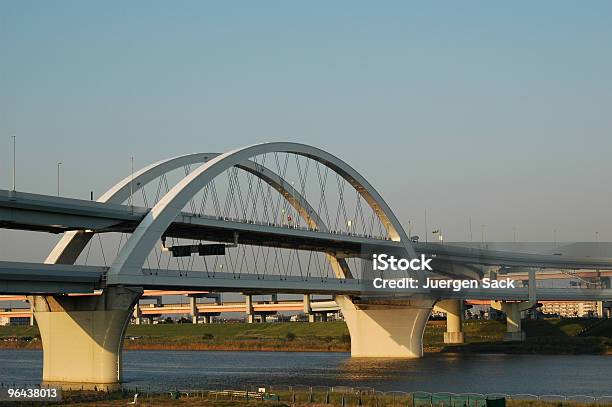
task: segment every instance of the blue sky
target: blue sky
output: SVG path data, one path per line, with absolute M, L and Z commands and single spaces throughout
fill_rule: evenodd
M 55 162 L 64 162 L 64 195 L 86 198 L 92 188 L 98 194 L 129 172 L 129 157 L 134 154 L 137 166 L 180 153 L 200 151 L 221 151 L 255 142 L 289 140 L 320 146 L 350 162 L 376 186 L 402 220 L 422 229 L 424 209 L 429 211 L 429 225 L 443 227 L 448 240 L 466 240 L 469 216 L 476 230 L 486 223 L 488 240 L 513 240 L 512 226 L 519 228 L 521 240 L 550 241 L 556 228 L 559 240 L 593 240 L 597 230 L 602 240 L 612 240 L 610 175 L 612 170 L 612 2 L 496 2 L 302 2 L 148 2 L 14 1 L 0 0 L 0 188 L 10 188 L 11 147 L 9 135 L 18 134 L 18 189 L 42 193 L 55 193 Z

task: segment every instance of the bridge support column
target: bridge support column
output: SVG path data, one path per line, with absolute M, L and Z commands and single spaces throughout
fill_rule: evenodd
M 197 306 L 197 299 L 194 295 L 189 297 L 190 307 L 190 313 L 192 320 L 192 324 L 197 324 L 198 322 L 199 312 Z
M 315 316 L 312 312 L 311 303 L 309 294 L 304 294 L 303 299 L 304 313 L 308 318 L 308 322 L 315 322 Z
M 255 321 L 255 317 L 253 307 L 252 296 L 250 295 L 245 295 L 245 302 L 246 322 L 249 323 L 254 323 Z
M 140 325 L 142 322 L 142 313 L 141 308 L 138 302 L 136 302 L 134 306 L 133 312 L 134 324 L 136 325 Z
M 441 311 L 446 313 L 446 332 L 444 332 L 444 343 L 451 344 L 460 344 L 465 342 L 465 336 L 463 331 L 462 333 L 463 301 L 459 300 L 445 300 L 436 304 L 436 308 L 439 308 Z
M 34 314 L 34 308 L 32 304 L 30 304 L 30 313 L 29 324 L 30 326 L 34 326 L 35 319 Z
M 422 340 L 425 327 L 433 306 L 433 301 L 410 301 L 403 304 L 393 303 L 371 303 L 365 304 L 353 303 L 348 296 L 337 296 L 336 300 L 342 311 L 351 336 L 351 357 L 405 358 L 415 358 L 423 356 L 423 344 Z
M 28 298 L 34 307 L 34 314 L 38 324 L 43 346 L 43 379 L 45 383 L 68 387 L 77 385 L 90 389 L 104 390 L 118 387 L 122 379 L 121 352 L 125 330 L 129 322 L 132 309 L 143 291 L 121 287 L 109 287 L 101 295 L 83 296 L 35 296 Z
M 522 329 L 521 318 L 521 312 L 530 308 L 529 302 L 516 302 L 496 301 L 492 301 L 491 307 L 506 314 L 506 320 L 507 328 L 504 337 L 504 341 L 525 341 L 525 333 Z
M 604 318 L 605 318 L 604 313 L 604 305 L 603 301 L 597 301 L 596 304 L 596 308 L 597 318 L 601 319 Z

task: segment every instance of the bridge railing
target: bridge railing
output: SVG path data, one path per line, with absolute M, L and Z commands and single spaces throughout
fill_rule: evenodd
M 286 401 L 294 403 L 308 403 L 338 406 L 348 406 L 352 405 L 385 407 L 396 406 L 429 406 L 452 407 L 459 406 L 482 407 L 487 406 L 487 401 L 503 399 L 509 400 L 528 401 L 572 402 L 589 404 L 606 405 L 612 404 L 612 396 L 602 395 L 598 396 L 584 395 L 544 395 L 524 394 L 488 393 L 464 393 L 413 391 L 380 391 L 370 387 L 331 386 L 279 385 L 265 386 L 247 386 L 241 392 L 251 395 L 259 393 L 273 395 L 280 401 Z M 185 397 L 206 397 L 210 392 L 206 390 L 179 390 Z M 215 397 L 219 397 L 220 392 L 214 391 Z
M 182 212 L 181 216 L 200 218 L 222 221 L 234 222 L 239 223 L 290 229 L 315 232 L 319 232 L 319 229 L 315 227 L 308 227 L 302 226 L 295 222 L 289 222 L 281 224 L 273 222 L 265 222 L 257 220 L 251 220 L 243 218 L 228 217 L 203 214 L 199 214 L 188 212 Z M 340 230 L 331 230 L 328 232 L 324 232 L 331 234 L 358 237 L 379 240 L 391 240 L 388 236 L 364 234 L 364 233 L 349 232 Z

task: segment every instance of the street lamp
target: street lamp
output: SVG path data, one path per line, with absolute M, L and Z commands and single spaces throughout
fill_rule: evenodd
M 12 135 L 11 137 L 13 140 L 13 165 L 12 184 L 12 192 L 16 191 L 16 135 Z
M 133 197 L 134 189 L 133 189 L 134 169 L 134 158 L 132 155 L 130 158 L 131 171 L 130 180 L 130 209 L 132 214 L 133 212 L 134 206 Z
M 57 196 L 60 196 L 60 170 L 62 163 L 63 162 L 58 162 L 57 165 Z
M 439 229 L 434 229 L 432 232 L 432 234 L 436 235 L 436 234 L 438 235 L 438 239 L 442 244 L 443 242 L 443 235 L 441 229 L 437 228 Z

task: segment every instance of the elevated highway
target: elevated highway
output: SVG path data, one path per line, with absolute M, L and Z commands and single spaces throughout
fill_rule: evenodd
M 265 313 L 274 314 L 280 312 L 304 312 L 304 302 L 300 300 L 284 300 L 276 302 L 255 302 L 252 304 L 253 312 L 257 314 Z M 154 304 L 141 304 L 139 308 L 140 315 L 144 316 L 155 315 L 192 315 L 192 307 L 188 304 L 168 304 L 158 305 Z M 197 315 L 228 313 L 238 313 L 245 314 L 246 310 L 246 302 L 225 302 L 220 304 L 212 303 L 196 303 Z M 310 312 L 314 313 L 331 312 L 338 312 L 340 309 L 335 301 L 323 300 L 325 301 L 310 301 Z M 4 310 L 0 308 L 0 317 L 32 317 L 32 312 L 30 308 L 16 307 L 9 310 Z M 17 301 L 24 301 L 27 299 L 22 296 L 13 296 L 10 300 Z M 4 301 L 9 300 L 8 297 L 0 297 L 0 301 Z
M 361 257 L 370 258 L 373 253 L 401 253 L 404 247 L 402 242 L 355 233 L 354 234 L 287 225 L 267 224 L 227 217 L 210 216 L 181 212 L 170 224 L 163 236 L 176 238 L 214 241 L 232 243 L 238 233 L 240 244 L 329 252 L 348 257 Z M 126 205 L 103 203 L 93 201 L 19 192 L 0 190 L 0 228 L 61 233 L 78 230 L 88 230 L 98 233 L 107 233 L 111 232 L 132 233 L 151 209 Z M 436 261 L 458 264 L 475 264 L 484 266 L 521 267 L 581 270 L 612 270 L 612 259 L 582 258 L 489 250 L 435 243 L 410 242 L 416 253 L 435 257 Z
M 409 289 L 374 288 L 371 280 L 331 278 L 327 279 L 313 278 L 309 279 L 293 276 L 281 278 L 273 276 L 263 277 L 252 274 L 213 273 L 209 274 L 202 272 L 186 272 L 181 270 L 149 269 L 144 268 L 141 276 L 130 276 L 125 279 L 125 284 L 150 290 L 182 290 L 187 289 L 226 292 L 243 292 L 264 294 L 287 293 L 350 295 L 379 300 L 383 299 L 396 300 L 424 297 L 439 299 L 473 299 L 521 301 L 529 299 L 529 289 L 525 287 L 502 289 L 476 289 L 466 288 L 456 291 L 445 289 L 425 289 L 421 288 Z M 105 287 L 104 277 L 109 267 L 7 262 L 0 262 L 0 294 L 49 294 L 90 293 Z M 537 298 L 543 300 L 584 300 L 607 301 L 612 300 L 612 289 L 596 288 L 537 288 Z

